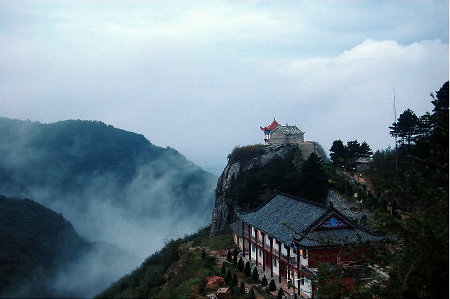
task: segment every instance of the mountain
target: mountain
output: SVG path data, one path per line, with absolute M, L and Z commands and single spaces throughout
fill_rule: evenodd
M 90 244 L 84 239 L 77 235 L 71 224 L 60 215 L 29 199 L 19 199 L 0 196 L 0 293 L 17 290 L 16 286 L 33 285 L 33 290 L 23 295 L 49 295 L 48 291 L 45 286 L 45 281 L 55 274 L 60 267 L 70 261 L 75 259 L 90 248 Z
M 121 254 L 104 265 L 96 263 L 97 267 L 82 271 L 94 281 L 108 270 L 116 278 L 138 265 L 138 261 L 161 248 L 166 240 L 191 233 L 200 227 L 208 224 L 213 206 L 216 177 L 190 162 L 176 150 L 153 145 L 142 135 L 125 131 L 97 121 L 68 120 L 49 124 L 0 118 L 0 193 L 12 197 L 28 197 L 61 215 L 72 223 L 76 232 L 90 242 L 102 241 L 115 246 L 128 254 Z M 135 255 L 139 259 L 129 259 L 127 267 L 123 267 L 121 257 Z M 80 282 L 71 286 L 73 290 L 88 288 Z M 73 296 L 89 296 L 85 293 L 74 293 Z
M 304 197 L 316 201 L 326 201 L 328 187 L 325 173 L 321 172 L 321 160 L 315 153 L 305 157 L 300 147 L 295 144 L 267 145 L 258 144 L 235 148 L 228 157 L 228 163 L 219 178 L 217 184 L 215 198 L 215 205 L 212 217 L 211 228 L 212 234 L 225 230 L 235 216 L 235 210 L 247 211 L 255 209 L 274 196 L 279 191 Z M 308 198 L 309 190 L 319 189 L 318 193 L 312 198 Z M 315 160 L 318 165 L 313 165 Z M 320 184 L 318 189 L 315 185 Z

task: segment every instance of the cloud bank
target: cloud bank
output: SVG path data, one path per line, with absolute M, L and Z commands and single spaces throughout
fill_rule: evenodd
M 174 147 L 199 165 L 225 164 L 226 156 L 235 145 L 263 142 L 259 126 L 266 125 L 275 117 L 282 123 L 296 124 L 307 133 L 305 138 L 318 141 L 327 149 L 336 138 L 365 140 L 376 150 L 392 144 L 387 128 L 393 121 L 392 94 L 395 87 L 400 112 L 409 107 L 419 115 L 430 108 L 429 93 L 438 89 L 448 78 L 448 1 L 424 1 L 398 2 L 392 1 L 338 2 L 286 2 L 282 4 L 265 1 L 198 1 L 187 3 L 179 1 L 87 2 L 41 2 L 3 1 L 1 5 L 0 54 L 0 101 L 3 116 L 49 122 L 65 119 L 97 119 L 131 131 L 142 133 L 155 144 Z

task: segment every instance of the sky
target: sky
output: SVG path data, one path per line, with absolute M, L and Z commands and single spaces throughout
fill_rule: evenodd
M 262 143 L 264 136 L 259 127 L 269 125 L 275 117 L 280 124 L 297 125 L 305 134 L 305 139 L 319 142 L 326 151 L 336 139 L 366 141 L 374 151 L 394 145 L 388 127 L 394 122 L 393 95 L 395 90 L 397 116 L 409 107 L 419 115 L 432 110 L 430 93 L 438 90 L 449 77 L 449 1 L 36 1 L 0 0 L 0 116 L 46 123 L 69 119 L 99 120 L 119 128 L 142 134 L 155 145 L 174 148 L 198 165 L 217 174 L 226 164 L 227 156 L 235 146 Z

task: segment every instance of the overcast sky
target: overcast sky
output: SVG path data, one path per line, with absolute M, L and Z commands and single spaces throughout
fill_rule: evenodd
M 123 129 L 143 134 L 155 145 L 173 147 L 197 164 L 208 169 L 212 166 L 224 167 L 228 153 L 237 145 L 261 143 L 264 137 L 258 126 L 269 125 L 274 117 L 282 124 L 295 124 L 305 132 L 305 139 L 317 141 L 327 150 L 335 139 L 366 141 L 375 150 L 394 145 L 387 128 L 393 121 L 393 88 L 395 88 L 398 115 L 408 107 L 419 115 L 432 109 L 430 93 L 438 90 L 449 77 L 448 16 L 448 1 L 281 1 L 167 1 L 0 1 L 0 116 L 44 122 L 72 119 L 99 120 Z

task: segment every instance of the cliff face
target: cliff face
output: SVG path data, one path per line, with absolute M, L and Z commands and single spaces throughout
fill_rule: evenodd
M 270 180 L 270 178 L 265 176 L 264 172 L 269 171 L 270 166 L 275 162 L 279 165 L 283 165 L 283 161 L 288 163 L 294 165 L 295 159 L 301 159 L 301 153 L 296 145 L 279 145 L 275 146 L 261 146 L 251 154 L 245 155 L 245 157 L 235 159 L 232 154 L 227 165 L 218 180 L 216 191 L 215 206 L 212 218 L 211 233 L 214 234 L 225 229 L 235 216 L 235 209 L 246 209 L 246 206 L 255 206 L 272 196 L 272 187 L 278 187 L 270 184 L 265 184 L 265 179 Z M 251 203 L 240 200 L 242 196 L 242 189 L 248 189 L 252 187 L 259 189 L 254 191 L 255 201 Z M 248 185 L 249 177 L 253 177 L 257 172 L 261 174 L 262 180 L 259 180 L 257 185 L 264 185 L 260 187 Z

